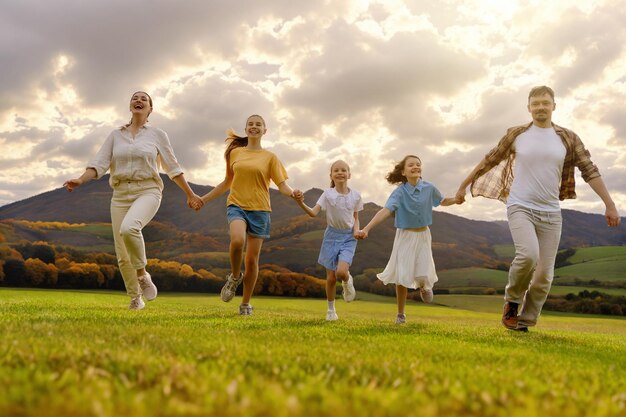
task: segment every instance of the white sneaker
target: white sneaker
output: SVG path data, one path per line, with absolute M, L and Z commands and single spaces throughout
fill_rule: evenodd
M 151 275 L 146 271 L 144 275 L 138 276 L 138 281 L 140 286 L 142 290 L 143 295 L 147 301 L 153 301 L 157 296 L 157 288 L 154 284 L 151 279 Z
M 405 324 L 406 320 L 406 315 L 404 314 L 397 314 L 396 320 L 395 323 L 396 324 L 398 325 Z
M 131 299 L 128 309 L 131 310 L 142 310 L 145 306 L 145 304 L 140 294 L 138 297 L 132 298 Z
M 221 299 L 225 302 L 229 302 L 235 295 L 238 286 L 243 280 L 243 273 L 240 273 L 239 279 L 235 280 L 232 273 L 229 273 L 226 282 L 222 288 L 220 295 Z
M 326 321 L 334 321 L 338 320 L 338 316 L 334 310 L 328 310 L 326 316 Z
M 425 289 L 421 287 L 419 289 L 420 296 L 423 302 L 426 303 L 432 303 L 434 295 L 432 289 Z
M 346 302 L 350 302 L 354 300 L 356 295 L 356 291 L 354 287 L 353 280 L 352 276 L 349 274 L 348 276 L 348 280 L 344 282 L 342 280 L 342 289 L 343 289 L 342 293 L 343 297 Z
M 239 307 L 239 315 L 246 316 L 252 315 L 253 313 L 253 306 L 249 304 L 241 304 Z

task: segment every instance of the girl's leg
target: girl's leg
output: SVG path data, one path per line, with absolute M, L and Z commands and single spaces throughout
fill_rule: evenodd
M 326 273 L 326 286 L 327 304 L 327 308 L 326 321 L 332 321 L 339 320 L 335 310 L 336 286 L 336 272 L 327 268 Z
M 336 276 L 336 278 L 344 282 L 348 281 L 349 271 L 349 265 L 347 262 L 343 261 L 339 261 L 337 265 Z
M 230 238 L 229 252 L 232 276 L 235 280 L 239 279 L 243 257 L 243 251 L 246 241 L 246 222 L 242 219 L 235 219 L 229 224 Z
M 335 271 L 327 269 L 326 272 L 326 290 L 327 300 L 330 301 L 334 301 L 336 296 L 336 276 Z
M 408 290 L 407 288 L 398 284 L 396 284 L 396 292 L 398 311 L 399 316 L 400 314 L 404 315 L 405 311 L 405 307 L 407 298 Z
M 336 275 L 337 279 L 342 280 L 342 293 L 343 297 L 346 302 L 350 302 L 355 299 L 356 293 L 352 279 L 349 273 L 349 264 L 344 261 L 338 261 Z
M 248 304 L 252 295 L 258 277 L 260 252 L 264 239 L 252 236 L 248 236 L 247 246 L 245 256 L 245 271 L 243 281 L 243 293 L 242 304 Z

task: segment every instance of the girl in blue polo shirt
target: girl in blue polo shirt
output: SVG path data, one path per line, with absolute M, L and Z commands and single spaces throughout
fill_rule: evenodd
M 395 283 L 398 309 L 396 324 L 402 324 L 406 322 L 405 310 L 408 288 L 419 289 L 421 299 L 427 304 L 433 301 L 433 285 L 438 280 L 432 255 L 431 236 L 428 226 L 432 223 L 432 208 L 440 205 L 447 206 L 458 203 L 455 198 L 444 198 L 438 189 L 431 183 L 421 179 L 422 166 L 421 161 L 416 155 L 406 155 L 387 176 L 386 180 L 392 184 L 400 184 L 391 194 L 385 205 L 356 236 L 361 239 L 367 238 L 370 230 L 390 216 L 395 215 L 396 233 L 390 258 L 383 272 L 376 276 L 385 284 Z

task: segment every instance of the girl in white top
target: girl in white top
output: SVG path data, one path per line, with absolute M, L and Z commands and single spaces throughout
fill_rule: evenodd
M 188 206 L 194 208 L 202 207 L 202 201 L 191 189 L 174 154 L 167 134 L 162 130 L 146 125 L 149 115 L 153 109 L 152 99 L 147 93 L 139 91 L 133 94 L 129 105 L 132 116 L 130 123 L 112 131 L 95 157 L 88 165 L 84 173 L 78 178 L 68 180 L 63 184 L 69 192 L 92 179 L 99 179 L 110 169 L 109 183 L 113 189 L 111 204 L 111 218 L 116 254 L 120 271 L 125 283 L 127 292 L 131 299 L 129 309 L 140 310 L 145 306 L 142 296 L 149 301 L 157 297 L 157 289 L 145 267 L 147 263 L 144 241 L 141 231 L 155 215 L 160 205 L 163 187 L 163 183 L 159 175 L 159 165 L 163 167 L 168 176 L 186 193 Z
M 347 182 L 350 177 L 350 168 L 346 162 L 339 160 L 332 164 L 330 169 L 331 187 L 324 191 L 313 208 L 305 205 L 302 192 L 297 191 L 296 196 L 298 203 L 309 216 L 314 217 L 322 210 L 326 211 L 327 226 L 317 262 L 326 268 L 326 291 L 328 306 L 326 320 L 333 321 L 338 319 L 334 305 L 335 299 L 337 278 L 342 281 L 343 297 L 346 302 L 354 301 L 355 291 L 352 277 L 349 272 L 357 243 L 353 233 L 359 230 L 359 223 L 358 212 L 364 209 L 359 191 L 348 188 Z

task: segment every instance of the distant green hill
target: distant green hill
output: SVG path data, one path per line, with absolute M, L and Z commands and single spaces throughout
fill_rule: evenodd
M 618 260 L 622 259 L 626 259 L 626 246 L 600 246 L 596 247 L 586 247 L 577 249 L 574 255 L 567 259 L 570 263 L 576 264 L 591 261 L 604 261 L 614 259 Z
M 60 188 L 14 203 L 0 207 L 0 241 L 13 242 L 23 239 L 31 242 L 39 240 L 86 250 L 112 251 L 112 236 L 107 230 L 110 219 L 109 209 L 111 193 L 107 177 L 88 183 L 72 193 Z M 507 223 L 500 221 L 477 221 L 446 213 L 444 208 L 434 211 L 432 228 L 434 261 L 445 280 L 465 286 L 478 284 L 496 288 L 501 287 L 503 271 L 513 257 L 512 243 Z M 198 212 L 186 208 L 184 195 L 173 182 L 164 176 L 164 197 L 159 211 L 154 219 L 145 230 L 148 255 L 168 259 L 199 253 L 227 251 L 229 242 L 225 212 L 226 194 Z M 306 216 L 293 200 L 271 189 L 272 207 L 272 236 L 264 244 L 260 262 L 285 266 L 295 272 L 305 272 L 323 276 L 324 272 L 316 262 L 326 222 L 323 213 L 314 219 Z M 626 245 L 626 228 L 607 228 L 603 216 L 563 209 L 564 222 L 561 248 L 608 245 Z M 359 241 L 352 268 L 355 274 L 369 268 L 382 268 L 387 263 L 396 230 L 391 219 L 374 229 L 367 240 Z M 579 275 L 585 280 L 597 279 L 620 282 L 621 272 L 626 270 L 619 259 L 612 263 L 604 256 L 603 265 L 572 267 L 557 271 L 559 276 L 573 282 L 570 278 Z M 33 226 L 14 221 L 18 219 L 79 224 L 73 227 L 57 229 Z M 381 207 L 368 202 L 360 216 L 361 224 L 366 224 Z M 305 201 L 310 205 L 314 204 L 323 190 L 311 189 L 305 193 Z M 208 267 L 213 260 L 200 256 L 192 258 L 197 267 Z M 214 187 L 191 184 L 195 191 L 202 194 Z M 570 262 L 579 265 L 575 256 Z M 444 271 L 456 269 L 460 271 L 448 273 Z
M 460 268 L 456 269 L 446 270 L 438 272 L 439 282 L 435 285 L 439 288 L 470 287 L 489 287 L 499 289 L 504 288 L 508 279 L 508 273 L 504 271 L 482 268 Z
M 577 250 L 573 256 L 567 259 L 572 265 L 565 266 L 555 270 L 555 281 L 561 284 L 568 283 L 576 283 L 582 281 L 593 281 L 604 284 L 621 285 L 626 286 L 626 246 L 615 247 L 609 246 L 605 247 L 582 248 Z

